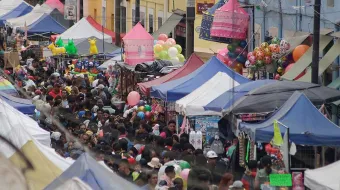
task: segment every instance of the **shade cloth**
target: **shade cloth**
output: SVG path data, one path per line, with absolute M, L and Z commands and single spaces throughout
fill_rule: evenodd
M 90 187 L 85 183 L 77 177 L 73 177 L 75 178 L 70 179 L 60 186 L 55 189 L 58 190 L 66 190 L 64 189 L 71 190 L 92 190 L 92 188 Z
M 107 69 L 110 64 L 111 64 L 115 65 L 117 61 L 121 61 L 121 55 L 119 55 L 117 56 L 112 58 L 106 61 L 97 68 L 103 70 Z
M 235 114 L 250 113 L 259 113 L 272 112 L 276 109 L 280 108 L 289 98 L 295 91 L 299 91 L 304 93 L 315 105 L 320 105 L 325 103 L 329 103 L 340 99 L 340 92 L 334 89 L 316 84 L 309 83 L 305 82 L 293 81 L 279 81 L 274 83 L 265 85 L 248 93 L 235 103 L 235 106 L 229 110 L 227 110 L 227 113 L 231 111 Z
M 27 3 L 25 2 L 23 2 L 20 4 L 15 8 L 9 12 L 5 14 L 0 17 L 0 26 L 4 26 L 6 22 L 6 20 L 13 18 L 16 18 L 24 15 L 27 14 L 32 11 L 33 7 Z M 4 8 L 3 6 L 2 8 Z
M 233 76 L 229 76 L 227 73 L 219 72 L 201 86 L 186 96 L 177 101 L 175 107 L 176 111 L 183 115 L 189 116 L 206 115 L 221 115 L 221 112 L 217 112 L 206 110 L 204 110 L 204 106 L 211 101 L 223 93 L 234 87 L 239 85 L 239 83 L 233 80 Z
M 279 121 L 280 130 L 283 136 L 286 130 L 283 125 L 289 127 L 289 140 L 295 143 L 295 144 L 313 146 L 340 146 L 340 128 L 324 116 L 303 93 L 296 91 L 283 105 L 280 109 L 264 122 L 254 124 L 241 122 L 239 126 L 239 131 L 244 131 L 251 136 L 252 140 L 263 142 L 270 142 L 274 135 L 274 129 L 273 124 L 275 120 Z
M 14 86 L 6 79 L 0 76 L 0 91 L 5 93 L 8 94 L 15 96 L 19 95 L 18 94 L 18 93 Z
M 99 39 L 103 39 L 103 35 L 102 31 L 97 30 L 96 28 L 89 23 L 86 17 L 84 17 L 75 24 L 70 28 L 60 35 L 59 37 L 65 41 L 66 41 L 69 39 L 73 39 L 75 43 L 89 37 L 94 36 Z M 104 40 L 109 43 L 112 43 L 112 36 L 105 34 L 105 31 L 104 34 Z
M 304 53 L 303 57 L 302 55 L 299 60 L 295 63 L 291 69 L 282 76 L 282 78 L 288 80 L 292 80 L 294 79 L 308 67 L 311 63 L 312 62 L 312 58 L 313 46 L 312 46 Z M 320 42 L 319 51 L 322 55 L 323 50 L 324 50 L 331 40 L 333 40 L 333 38 L 334 37 L 321 35 L 320 38 Z
M 239 2 L 236 0 L 229 0 L 228 2 L 221 7 L 215 11 L 215 15 L 213 21 L 210 33 L 211 33 L 211 36 L 218 37 L 238 39 L 244 39 L 247 37 L 247 33 L 249 20 L 249 16 L 247 12 L 242 8 L 240 6 Z
M 98 38 L 94 36 L 92 36 L 88 38 L 95 39 L 96 39 L 96 44 L 98 51 L 98 53 L 108 53 L 113 51 L 117 49 L 119 49 L 119 47 L 115 46 L 115 45 L 102 40 L 102 38 Z M 77 41 L 75 45 L 76 45 L 78 52 L 78 54 L 83 55 L 85 54 L 89 54 L 89 50 L 90 46 L 87 38 L 85 39 L 84 39 Z M 104 45 L 104 50 L 103 47 L 103 43 Z
M 144 94 L 149 95 L 150 93 L 150 88 L 153 86 L 159 85 L 169 81 L 175 80 L 187 75 L 191 73 L 204 64 L 204 63 L 195 53 L 191 55 L 184 65 L 180 68 L 166 75 L 154 80 L 142 83 L 138 83 L 139 88 Z
M 340 189 L 340 171 L 339 173 L 340 165 L 340 161 L 331 164 L 320 168 L 314 169 L 307 169 L 304 173 L 304 185 L 310 189 L 335 190 Z
M 106 57 L 112 58 L 122 54 L 122 50 L 123 49 L 119 48 L 115 50 L 110 53 L 106 54 Z
M 99 164 L 87 153 L 83 153 L 70 167 L 50 184 L 44 190 L 54 190 L 68 180 L 74 177 L 77 177 L 87 184 L 93 189 L 104 189 L 119 190 L 124 189 L 128 190 L 139 189 L 135 185 L 122 178 L 115 173 L 112 173 L 105 168 Z
M 231 39 L 230 38 L 226 38 L 214 37 L 210 35 L 210 33 L 214 17 L 215 11 L 224 5 L 226 1 L 224 0 L 219 0 L 215 5 L 210 8 L 205 12 L 203 14 L 199 36 L 200 39 L 202 39 L 210 41 L 225 43 L 231 43 Z
M 210 102 L 205 106 L 204 105 L 205 110 L 208 110 L 218 112 L 222 112 L 223 110 L 228 108 L 234 104 L 235 102 L 248 93 L 248 92 L 263 86 L 269 84 L 277 82 L 277 80 L 258 80 L 254 81 L 251 81 L 247 83 L 242 84 L 231 89 L 226 92 L 225 92 Z
M 214 55 L 209 61 L 196 70 L 190 74 L 186 76 L 179 79 L 173 80 L 157 86 L 153 86 L 151 90 L 151 96 L 153 97 L 162 99 L 168 101 L 174 101 L 179 100 L 199 87 L 215 75 L 216 73 L 221 72 L 227 73 L 230 76 L 237 82 L 241 84 L 248 82 L 249 80 L 235 72 L 228 67 L 219 60 Z
M 1 0 L 0 3 L 0 7 L 3 7 L 0 10 L 0 16 L 2 16 L 6 14 L 11 11 L 23 2 L 23 0 Z
M 27 99 L 18 98 L 5 93 L 0 91 L 0 98 L 1 98 L 5 101 L 10 105 L 24 114 L 31 115 L 35 114 L 35 105 L 32 104 L 32 101 L 31 101 Z
M 66 28 L 56 21 L 48 14 L 45 14 L 41 17 L 35 22 L 32 25 L 28 26 L 28 31 L 27 31 L 29 35 L 36 34 L 48 34 L 50 35 L 51 33 L 55 34 L 59 34 L 63 33 L 66 29 Z

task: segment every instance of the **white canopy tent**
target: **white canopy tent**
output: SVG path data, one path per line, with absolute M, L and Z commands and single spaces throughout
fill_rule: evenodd
M 2 16 L 6 14 L 15 8 L 23 2 L 23 0 L 1 0 L 0 3 L 0 16 Z
M 74 177 L 72 178 L 67 181 L 62 185 L 55 189 L 58 190 L 66 190 L 64 189 L 71 190 L 91 190 L 93 189 L 89 186 L 87 184 L 77 177 Z
M 240 84 L 227 74 L 223 72 L 219 72 L 201 86 L 186 96 L 176 102 L 175 108 L 178 113 L 188 116 L 207 115 L 216 115 L 220 116 L 222 113 L 203 109 L 205 108 L 203 107 L 222 94 L 230 89 L 239 85 Z
M 9 19 L 7 21 L 8 25 L 9 25 L 14 28 L 20 27 L 24 27 L 26 22 L 26 26 L 28 26 L 32 24 L 45 14 L 49 14 L 53 11 L 52 10 L 48 5 L 44 4 L 43 4 L 40 6 L 39 4 L 35 6 L 31 12 L 27 14 L 20 17 Z
M 340 161 L 331 164 L 320 168 L 305 171 L 304 183 L 309 189 L 328 190 L 339 190 L 340 188 L 340 171 L 339 173 L 340 165 Z
M 103 39 L 103 33 L 99 31 L 94 27 L 87 21 L 86 17 L 84 17 L 74 25 L 59 36 L 62 40 L 66 41 L 69 39 L 73 39 L 75 43 L 84 39 L 84 38 L 95 37 L 99 39 Z M 112 43 L 112 37 L 104 33 L 104 40 L 109 43 Z

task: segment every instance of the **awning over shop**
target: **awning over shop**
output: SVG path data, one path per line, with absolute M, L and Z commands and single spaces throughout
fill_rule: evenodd
M 290 70 L 283 75 L 282 78 L 288 80 L 292 80 L 298 76 L 301 73 L 311 64 L 312 60 L 312 58 L 313 46 L 307 50 L 307 51 L 293 66 Z M 319 50 L 322 54 L 322 52 L 329 43 L 329 42 L 334 39 L 332 38 L 334 37 L 321 35 L 320 38 L 320 45 Z
M 0 92 L 0 98 L 7 102 L 7 103 L 21 112 L 28 115 L 32 115 L 35 114 L 35 105 L 33 105 L 31 100 L 19 98 L 12 96 L 3 92 Z
M 27 3 L 23 1 L 22 3 L 15 8 L 9 12 L 1 16 L 0 21 L 0 26 L 4 26 L 6 21 L 7 20 L 12 18 L 16 18 L 27 14 L 31 12 L 33 9 L 33 7 Z M 4 8 L 6 9 L 6 7 L 1 7 Z
M 28 31 L 27 31 L 29 35 L 40 34 L 51 34 L 51 33 L 55 34 L 59 34 L 63 33 L 66 29 L 66 28 L 56 21 L 48 14 L 45 14 L 41 17 L 35 22 L 32 25 L 28 26 Z
M 324 116 L 302 92 L 294 92 L 294 94 L 284 103 L 280 109 L 264 122 L 252 124 L 244 122 L 240 123 L 239 129 L 249 134 L 255 141 L 266 142 L 270 142 L 274 135 L 274 129 L 273 124 L 275 120 L 279 121 L 279 128 L 283 136 L 286 130 L 286 129 L 283 125 L 289 127 L 290 141 L 300 145 L 319 146 L 340 146 L 340 128 Z
M 310 189 L 315 189 L 332 190 L 339 189 L 340 185 L 340 180 L 339 182 L 340 176 L 340 171 L 339 173 L 340 165 L 340 160 L 329 165 L 320 168 L 314 169 L 307 169 L 304 173 L 304 185 Z
M 330 83 L 328 86 L 330 88 L 334 88 L 335 89 L 340 88 L 340 77 Z
M 165 34 L 169 34 L 176 26 L 181 20 L 183 17 L 184 16 L 174 13 L 164 22 L 164 23 L 157 31 L 152 34 L 153 38 L 156 40 L 160 34 L 164 33 Z
M 319 62 L 319 76 L 323 74 L 326 70 L 340 54 L 340 42 L 338 39 L 331 48 L 323 57 Z M 308 69 L 306 73 L 303 77 L 299 78 L 298 81 L 311 82 L 311 75 L 312 70 L 310 69 Z

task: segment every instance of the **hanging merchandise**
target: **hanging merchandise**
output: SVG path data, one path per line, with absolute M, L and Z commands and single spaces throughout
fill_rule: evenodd
M 219 155 L 224 153 L 224 148 L 223 144 L 220 140 L 218 135 L 215 135 L 215 137 L 211 145 L 211 150 L 212 150 L 218 154 Z
M 176 41 L 172 38 L 167 38 L 169 37 L 165 34 L 160 34 L 158 37 L 158 42 L 157 40 L 153 47 L 154 51 L 154 55 L 156 59 L 165 60 L 169 60 L 175 63 L 176 63 L 180 62 L 181 63 L 185 62 L 185 58 L 183 54 L 181 54 L 182 52 L 182 48 L 180 45 L 176 44 Z
M 96 43 L 96 39 L 94 38 L 92 39 L 88 39 L 90 45 L 89 50 L 89 54 L 91 55 L 98 54 L 98 49 Z
M 58 38 L 58 39 L 55 43 L 56 46 L 59 47 L 64 47 L 64 43 L 62 39 L 60 38 Z
M 70 55 L 77 55 L 78 51 L 77 52 L 77 47 L 75 45 L 73 40 L 71 39 L 72 40 L 68 40 L 68 43 L 66 47 L 65 45 L 66 52 Z
M 204 40 L 218 42 L 223 43 L 227 43 L 227 44 L 231 43 L 232 38 L 231 40 L 230 38 L 216 37 L 211 36 L 210 32 L 212 24 L 214 17 L 215 11 L 224 5 L 226 1 L 225 0 L 221 0 L 209 9 L 207 11 L 203 12 L 203 16 L 200 29 L 199 38 Z
M 54 43 L 51 43 L 48 47 L 48 49 L 50 49 L 53 55 L 59 55 L 64 54 L 66 53 L 66 49 L 63 47 L 56 47 Z
M 201 149 L 202 151 L 202 146 L 203 144 L 202 139 L 203 141 L 203 136 L 201 131 L 197 131 L 195 135 L 195 140 L 196 144 L 195 149 Z
M 246 166 L 245 165 L 245 149 L 244 145 L 245 143 L 245 139 L 244 134 L 240 134 L 238 138 L 239 140 L 239 165 L 242 167 Z
M 196 143 L 195 140 L 196 134 L 194 130 L 192 128 L 189 135 L 189 141 L 191 145 L 195 147 Z
M 213 21 L 211 29 L 211 36 L 215 37 L 219 37 L 237 39 L 242 39 L 240 40 L 246 39 L 247 35 L 249 16 L 247 12 L 242 8 L 237 0 L 229 0 L 227 3 L 215 11 L 215 15 Z

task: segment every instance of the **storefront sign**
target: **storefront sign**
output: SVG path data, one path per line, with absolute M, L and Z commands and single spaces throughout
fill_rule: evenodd
M 269 179 L 270 177 L 270 186 L 278 186 L 291 187 L 292 185 L 292 175 L 290 174 L 270 174 Z
M 196 10 L 197 14 L 202 14 L 210 8 L 215 4 L 215 0 L 196 0 Z
M 67 0 L 65 1 L 64 12 L 64 18 L 67 20 L 76 20 L 77 14 L 77 0 Z

